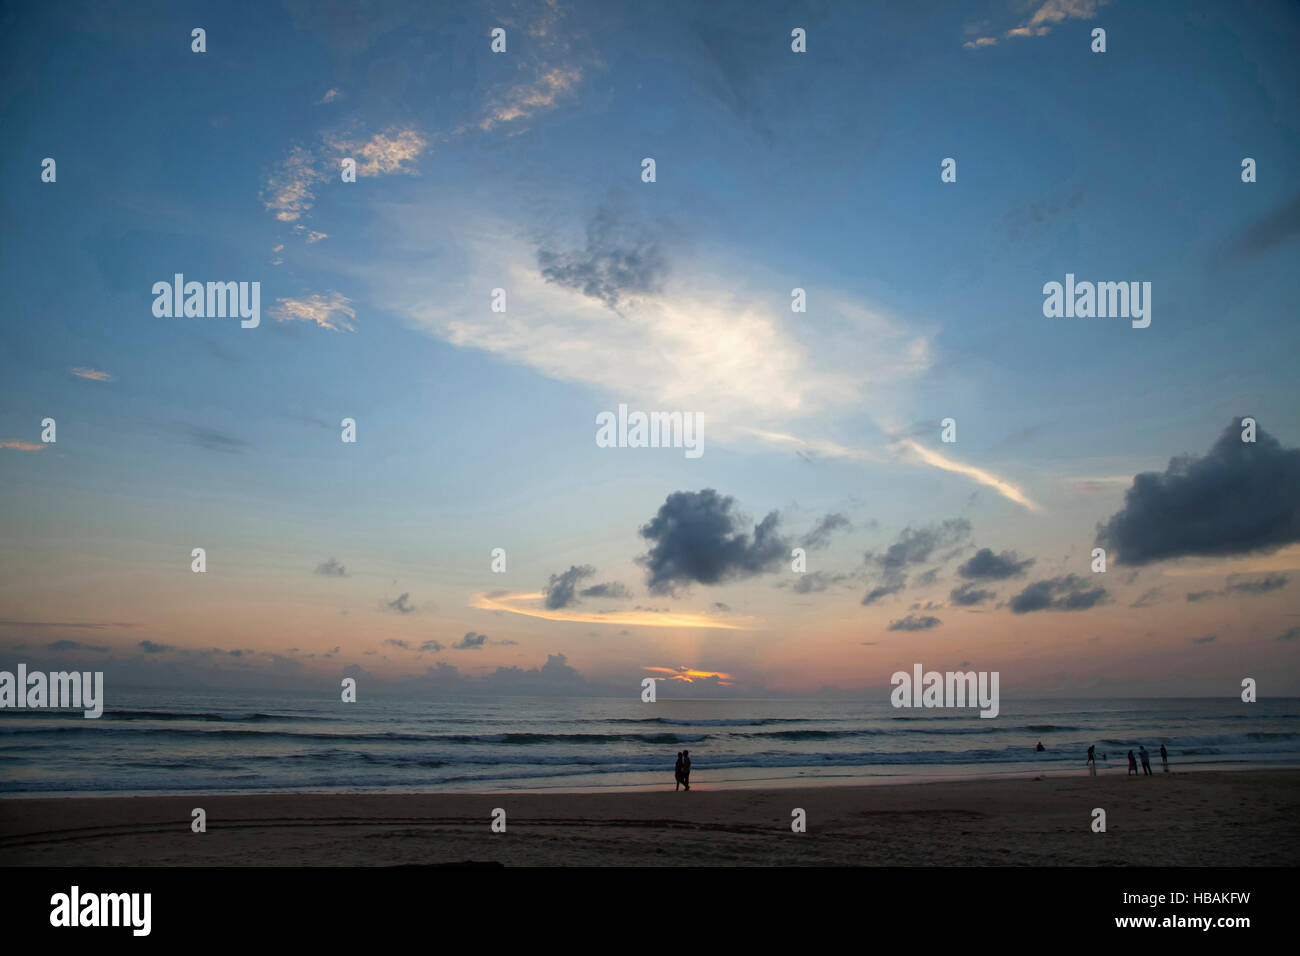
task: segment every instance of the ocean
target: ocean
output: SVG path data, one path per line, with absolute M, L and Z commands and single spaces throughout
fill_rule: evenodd
M 690 749 L 695 788 L 784 786 L 1022 775 L 1084 774 L 1086 747 L 1097 744 L 1099 774 L 1126 774 L 1126 752 L 1144 743 L 1159 774 L 1159 746 L 1167 746 L 1172 770 L 1300 765 L 1300 698 L 1270 699 L 1248 704 L 1232 699 L 1002 701 L 998 718 L 982 719 L 975 710 L 895 710 L 888 705 L 839 700 L 729 700 L 707 701 L 499 697 L 420 699 L 373 696 L 353 704 L 300 695 L 160 694 L 119 694 L 99 720 L 61 711 L 0 711 L 0 794 L 6 796 L 266 792 L 377 792 L 566 790 L 672 787 L 676 751 Z

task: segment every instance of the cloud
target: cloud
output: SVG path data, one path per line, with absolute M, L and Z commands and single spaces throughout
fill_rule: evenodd
M 210 427 L 195 425 L 186 425 L 188 439 L 190 443 L 209 450 L 235 454 L 242 453 L 252 446 L 246 441 L 237 437 Z
M 655 594 L 674 594 L 676 587 L 694 584 L 715 585 L 731 579 L 750 577 L 776 569 L 791 549 L 788 542 L 778 533 L 779 515 L 774 510 L 754 527 L 752 536 L 744 530 L 745 519 L 732 512 L 735 498 L 720 495 L 712 488 L 697 492 L 680 491 L 670 494 L 653 519 L 639 530 L 640 535 L 652 543 L 650 551 L 636 560 L 647 569 L 648 590 Z
M 818 593 L 823 592 L 837 584 L 856 579 L 853 574 L 836 573 L 821 571 L 799 574 L 792 586 L 795 593 L 799 594 Z M 779 586 L 784 587 L 789 583 L 784 580 Z
M 347 577 L 346 568 L 332 557 L 317 566 L 313 573 L 318 575 L 334 577 Z
M 1223 593 L 1209 590 L 1195 592 L 1190 592 L 1186 594 L 1186 602 L 1198 602 L 1219 596 Z
M 1254 579 L 1236 581 L 1230 578 L 1226 591 L 1254 595 L 1261 595 L 1285 587 L 1289 579 L 1285 574 L 1277 574 Z
M 0 449 L 6 448 L 15 450 L 26 451 L 40 451 L 47 446 L 42 443 L 32 443 L 16 439 L 14 440 L 6 440 L 0 441 Z
M 452 649 L 458 650 L 462 650 L 481 649 L 487 640 L 487 636 L 470 631 L 465 634 L 461 640 L 451 645 Z
M 1086 581 L 1073 573 L 1065 576 L 1034 582 L 1010 600 L 1010 606 L 1013 613 L 1020 614 L 1043 610 L 1075 611 L 1087 609 L 1106 602 L 1110 599 L 1104 587 L 1088 587 Z
M 409 592 L 404 592 L 394 600 L 389 602 L 385 602 L 385 607 L 404 615 L 412 613 L 417 609 L 409 603 Z
M 630 591 L 620 582 L 602 582 L 587 588 L 579 592 L 581 597 L 620 599 L 631 597 Z
M 932 616 L 919 617 L 914 615 L 908 615 L 900 620 L 893 621 L 888 625 L 887 630 L 892 631 L 918 631 L 931 629 L 941 624 L 940 619 Z
M 1256 222 L 1228 243 L 1226 253 L 1230 258 L 1237 259 L 1263 255 L 1292 240 L 1300 233 L 1300 194 L 1296 194 Z
M 595 574 L 595 568 L 588 565 L 572 566 L 566 571 L 558 575 L 554 574 L 550 575 L 549 582 L 545 590 L 545 605 L 548 609 L 557 610 L 577 603 L 576 588 L 577 583 Z
M 946 520 L 938 524 L 917 529 L 905 528 L 882 555 L 867 554 L 867 560 L 888 571 L 902 570 L 909 566 L 927 561 L 935 550 L 963 542 L 971 533 L 971 524 L 965 517 Z
M 1098 527 L 1097 543 L 1115 551 L 1120 562 L 1134 566 L 1184 556 L 1240 555 L 1255 552 L 1270 552 L 1300 540 L 1300 449 L 1284 449 L 1276 439 L 1258 427 L 1256 443 L 1242 442 L 1240 421 L 1227 427 L 1204 457 L 1174 457 L 1163 474 L 1151 472 L 1137 475 L 1126 494 L 1124 508 Z
M 403 129 L 392 128 L 375 134 L 368 140 L 353 139 L 338 137 L 326 137 L 326 146 L 340 155 L 357 159 L 357 175 L 361 177 L 395 174 L 414 174 L 416 170 L 413 163 L 427 147 L 428 141 L 424 135 L 412 128 Z
M 631 611 L 618 611 L 606 613 L 584 612 L 565 609 L 553 610 L 543 607 L 544 592 L 517 593 L 495 591 L 487 594 L 477 594 L 469 606 L 485 610 L 505 612 L 553 621 L 667 628 L 706 628 L 732 630 L 750 630 L 748 623 L 735 619 L 724 621 L 705 615 L 691 613 L 654 611 L 638 608 Z
M 47 643 L 43 647 L 49 650 L 60 651 L 87 651 L 101 653 L 107 653 L 110 649 L 105 646 L 86 644 L 82 642 L 66 639 L 62 639 Z
M 138 643 L 138 647 L 147 654 L 158 654 L 176 650 L 173 646 L 157 643 L 150 640 L 143 640 Z
M 822 517 L 814 528 L 804 535 L 800 542 L 803 547 L 810 550 L 820 549 L 828 546 L 833 533 L 838 530 L 851 530 L 852 526 L 850 521 L 845 515 L 838 513 L 829 513 Z
M 577 291 L 614 309 L 626 298 L 660 292 L 669 268 L 659 243 L 644 227 L 630 228 L 609 208 L 601 206 L 588 224 L 585 248 L 579 252 L 560 253 L 544 248 L 537 251 L 539 272 L 545 280 Z
M 1210 635 L 1192 639 L 1192 643 L 1203 644 L 1211 643 L 1217 640 L 1217 635 Z
M 325 179 L 325 174 L 315 167 L 315 158 L 310 150 L 300 146 L 291 150 L 279 169 L 268 177 L 261 192 L 261 198 L 266 209 L 274 213 L 276 218 L 283 222 L 294 222 L 311 209 L 315 199 L 314 186 Z
M 313 322 L 327 330 L 355 332 L 355 327 L 351 321 L 357 315 L 349 298 L 331 290 L 327 295 L 314 294 L 299 298 L 277 298 L 277 307 L 270 313 L 279 321 L 296 321 Z
M 384 643 L 391 646 L 406 650 L 411 650 L 410 646 L 407 641 L 396 639 L 387 639 Z
M 878 600 L 889 595 L 902 591 L 906 583 L 902 579 L 877 586 L 868 592 L 860 603 L 865 606 L 873 604 Z
M 418 652 L 422 653 L 429 652 L 440 652 L 444 649 L 442 644 L 435 640 L 427 640 L 418 648 Z
M 1100 6 L 1104 5 L 1109 0 L 1047 0 L 1038 6 L 1030 17 L 1004 33 L 1004 38 L 1020 38 L 1046 35 L 1051 32 L 1052 27 L 1068 19 L 1092 19 Z M 978 49 L 994 46 L 999 42 L 995 36 L 983 35 L 963 43 L 963 48 Z M 967 35 L 986 32 L 987 23 L 967 26 Z
M 717 682 L 724 686 L 731 686 L 733 676 L 725 673 L 705 671 L 680 665 L 672 667 L 646 666 L 641 669 L 654 673 L 666 674 L 668 677 L 657 677 L 656 680 L 666 680 L 677 681 L 689 684 L 700 680 Z
M 331 88 L 323 95 L 321 99 L 317 101 L 317 105 L 320 105 L 332 102 L 337 99 L 342 95 L 338 89 Z
M 77 367 L 70 369 L 71 374 L 80 378 L 100 382 L 112 381 L 114 377 L 110 372 L 84 367 Z
M 1300 637 L 1300 626 L 1292 627 L 1292 628 L 1275 638 L 1280 641 L 1290 641 Z
M 1142 608 L 1150 606 L 1155 603 L 1155 598 L 1160 594 L 1162 589 L 1159 586 L 1148 590 L 1130 605 L 1131 608 Z
M 1002 580 L 1023 575 L 1026 569 L 1035 563 L 1035 559 L 1031 558 L 1020 560 L 1015 551 L 1005 551 L 996 556 L 991 549 L 984 548 L 979 550 L 966 562 L 957 568 L 957 573 L 963 578 L 979 580 Z
M 950 601 L 956 606 L 972 606 L 981 604 L 996 597 L 996 593 L 991 590 L 981 589 L 974 583 L 966 583 L 950 592 Z
M 479 125 L 481 130 L 488 131 L 500 125 L 528 118 L 541 111 L 552 108 L 558 100 L 572 92 L 582 79 L 582 70 L 577 67 L 556 67 L 546 68 L 536 79 L 514 85 L 490 104 Z

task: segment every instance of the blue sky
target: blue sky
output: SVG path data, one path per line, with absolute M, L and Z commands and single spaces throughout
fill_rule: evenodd
M 1016 613 L 1009 602 L 1036 581 L 1091 576 L 1088 553 L 1139 472 L 1164 472 L 1172 455 L 1207 456 L 1227 426 L 1248 414 L 1285 450 L 1298 446 L 1296 369 L 1297 17 L 1293 6 L 1054 1 L 868 9 L 837 5 L 381 4 L 361 16 L 349 4 L 8 6 L 0 26 L 11 79 L 2 93 L 6 317 L 0 325 L 1 640 L 15 654 L 48 654 L 59 639 L 105 648 L 104 659 L 204 678 L 215 647 L 290 662 L 297 680 L 349 666 L 385 678 L 420 674 L 440 660 L 480 679 L 560 654 L 590 678 L 621 686 L 652 666 L 730 675 L 724 688 L 790 691 L 871 684 L 911 660 L 986 660 L 1012 674 L 1003 692 L 1218 692 L 1249 662 L 1300 690 L 1295 661 L 1295 536 L 1193 540 L 1156 562 L 1108 570 L 1103 601 L 1080 610 Z M 652 594 L 639 532 L 677 491 L 733 497 L 739 537 L 774 510 L 791 545 L 827 514 L 847 520 L 809 563 L 838 583 L 796 594 L 788 559 Z M 702 414 L 706 453 L 595 447 L 595 415 L 618 405 Z M 1068 274 L 1094 281 L 1151 281 L 1153 322 L 1044 318 L 1041 287 Z M 179 272 L 196 281 L 260 281 L 263 322 L 153 316 L 151 286 Z M 477 607 L 486 592 L 536 593 L 568 568 L 586 566 L 631 596 L 574 601 L 557 620 Z M 883 574 L 877 557 L 907 534 L 961 518 L 971 527 L 883 601 L 861 603 Z M 951 604 L 961 564 L 980 547 L 1036 559 L 977 608 Z M 717 626 L 594 625 L 580 615 L 670 611 L 704 617 Z M 1278 450 L 1277 523 L 1294 522 L 1293 453 Z M 916 632 L 888 630 L 913 614 L 941 620 Z M 39 447 L 43 417 L 58 420 L 58 443 Z M 209 572 L 190 573 L 190 548 L 207 548 Z M 489 572 L 491 548 L 507 548 L 507 574 Z M 357 419 L 357 444 L 338 440 L 342 417 Z M 480 648 L 450 650 L 465 633 L 490 635 Z M 340 182 L 341 157 L 358 159 L 358 181 Z M 939 420 L 952 416 L 959 441 L 939 442 Z M 942 158 L 957 159 L 957 183 L 940 183 Z M 790 51 L 791 28 L 807 29 L 807 53 Z M 807 290 L 808 312 L 790 312 L 792 288 Z M 190 52 L 192 28 L 206 29 L 207 52 Z M 1107 52 L 1089 51 L 1094 27 L 1107 30 Z M 507 29 L 507 52 L 489 50 L 495 26 Z M 1257 160 L 1258 182 L 1240 181 L 1245 156 Z M 509 295 L 505 315 L 488 308 L 496 287 Z M 40 181 L 45 156 L 57 160 L 57 182 Z M 657 160 L 657 182 L 640 180 L 645 156 Z M 333 557 L 347 576 L 312 573 Z M 416 654 L 387 641 L 447 647 Z

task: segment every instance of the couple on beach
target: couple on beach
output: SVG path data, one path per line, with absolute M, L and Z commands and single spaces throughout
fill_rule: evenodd
M 677 754 L 675 769 L 675 773 L 676 783 L 675 790 L 683 786 L 685 790 L 689 791 L 690 787 L 689 778 L 691 766 L 691 762 L 689 756 L 689 751 L 682 751 Z
M 1139 743 L 1139 753 L 1144 775 L 1152 775 L 1149 758 L 1149 752 Z M 1134 753 L 1131 749 L 1128 753 L 1129 775 L 1137 775 L 1137 764 Z M 1168 772 L 1167 750 L 1162 743 L 1160 751 L 1164 772 Z

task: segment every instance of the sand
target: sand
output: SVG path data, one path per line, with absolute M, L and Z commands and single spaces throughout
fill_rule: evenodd
M 89 866 L 232 866 L 432 865 L 473 861 L 520 865 L 597 865 L 1292 866 L 1300 861 L 1300 769 L 1162 774 L 1151 777 L 1081 776 L 859 786 L 711 790 L 701 777 L 690 792 L 642 792 L 465 794 L 309 794 L 72 798 L 13 798 L 0 800 L 0 865 Z M 207 833 L 191 832 L 191 809 L 207 810 Z M 807 810 L 807 833 L 791 832 L 791 810 Z M 498 807 L 506 810 L 506 833 L 491 832 L 491 812 Z M 1106 809 L 1107 833 L 1092 832 L 1092 810 Z

